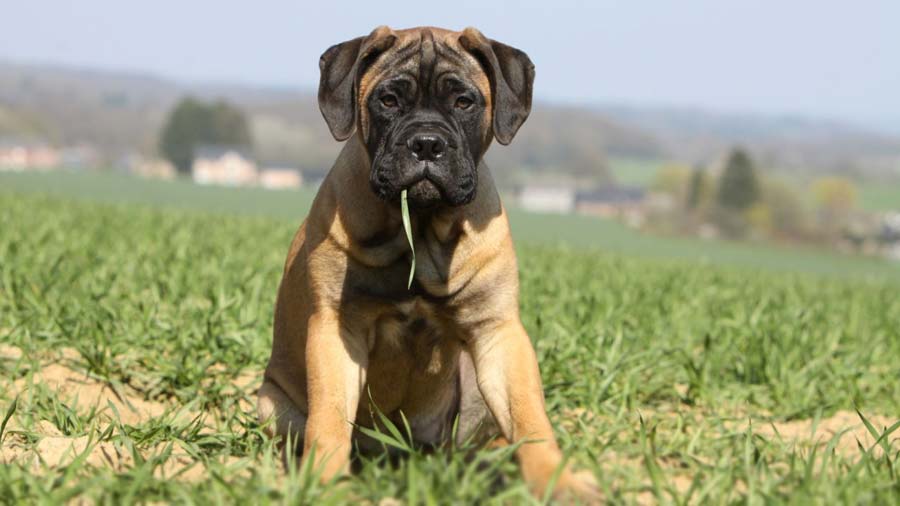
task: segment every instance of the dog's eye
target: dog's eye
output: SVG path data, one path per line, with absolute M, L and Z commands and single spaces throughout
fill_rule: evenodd
M 388 94 L 381 97 L 380 100 L 383 106 L 387 108 L 394 108 L 398 106 L 398 100 L 396 96 Z
M 474 104 L 473 100 L 465 96 L 461 96 L 457 98 L 455 103 L 455 107 L 459 109 L 465 110 L 469 108 Z

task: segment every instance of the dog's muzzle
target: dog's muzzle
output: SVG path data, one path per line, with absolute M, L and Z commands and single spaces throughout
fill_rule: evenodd
M 406 127 L 385 153 L 375 159 L 371 181 L 374 192 L 385 200 L 396 200 L 403 189 L 408 190 L 410 202 L 416 207 L 430 207 L 441 202 L 453 206 L 469 203 L 474 198 L 475 180 L 473 164 L 459 148 L 459 143 L 439 125 L 422 124 Z

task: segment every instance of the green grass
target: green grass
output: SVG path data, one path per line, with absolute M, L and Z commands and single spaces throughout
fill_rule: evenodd
M 624 157 L 612 157 L 609 161 L 611 171 L 615 179 L 619 184 L 643 187 L 648 187 L 653 183 L 656 176 L 660 169 L 664 166 L 666 162 L 662 160 Z
M 288 474 L 255 419 L 251 403 L 269 352 L 274 295 L 289 241 L 309 201 L 304 194 L 194 188 L 180 183 L 143 183 L 77 199 L 69 184 L 52 192 L 32 179 L 2 176 L 0 202 L 0 416 L 12 412 L 0 433 L 0 498 L 9 503 L 57 503 L 76 498 L 107 504 L 142 502 L 284 504 L 377 503 L 391 497 L 407 504 L 520 504 L 530 502 L 508 450 L 481 450 L 472 461 L 460 450 L 430 453 L 410 448 L 399 461 L 363 460 L 352 478 L 337 486 L 317 486 L 312 471 L 291 466 Z M 900 353 L 900 286 L 891 265 L 833 256 L 817 268 L 803 268 L 816 257 L 808 251 L 767 252 L 734 244 L 694 243 L 647 238 L 595 221 L 514 214 L 522 280 L 522 316 L 539 353 L 548 410 L 561 444 L 576 466 L 593 472 L 612 503 L 737 504 L 897 504 L 900 499 L 900 432 L 890 432 L 900 410 L 896 363 Z M 852 433 L 789 434 L 790 424 L 811 423 L 810 430 L 856 408 L 871 422 L 873 437 L 858 417 Z M 83 444 L 49 463 L 30 460 L 54 442 Z M 73 374 L 65 389 L 48 379 L 60 368 Z M 88 393 L 101 388 L 114 392 L 92 407 Z M 152 415 L 134 416 L 121 398 L 148 409 Z M 709 262 L 694 262 L 696 252 L 710 249 Z M 402 432 L 390 440 L 404 447 Z
M 859 202 L 861 208 L 870 211 L 900 211 L 900 182 L 887 182 L 883 183 L 863 183 L 860 185 Z
M 596 249 L 637 257 L 715 265 L 728 265 L 754 270 L 801 272 L 863 279 L 900 278 L 900 264 L 877 258 L 864 258 L 825 252 L 821 250 L 799 247 L 773 247 L 769 245 L 721 241 L 702 241 L 688 238 L 664 237 L 643 234 L 614 221 L 578 216 L 534 214 L 511 208 L 509 212 L 513 235 L 519 245 L 533 244 Z M 138 180 L 125 175 L 93 173 L 0 174 L 0 186 L 21 193 L 39 193 L 95 202 L 140 204 L 160 208 L 282 219 L 296 226 L 306 213 L 315 194 L 310 190 L 273 192 L 259 189 L 200 187 L 186 181 L 165 182 Z
M 111 203 L 131 203 L 198 211 L 258 215 L 286 218 L 294 218 L 305 215 L 315 195 L 314 191 L 307 189 L 296 191 L 272 191 L 256 188 L 235 188 L 198 186 L 183 178 L 174 181 L 144 180 L 125 174 L 102 172 L 70 172 L 61 171 L 40 173 L 0 173 L 0 189 L 7 189 L 25 193 L 42 193 L 98 202 Z

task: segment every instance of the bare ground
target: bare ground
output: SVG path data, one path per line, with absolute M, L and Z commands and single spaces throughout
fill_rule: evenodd
M 119 471 L 134 465 L 134 450 L 109 441 L 93 441 L 86 435 L 64 435 L 55 424 L 45 420 L 24 420 L 30 415 L 25 406 L 37 389 L 43 387 L 81 414 L 95 409 L 100 423 L 115 420 L 127 425 L 137 425 L 161 416 L 195 417 L 197 413 L 169 403 L 145 399 L 140 393 L 127 386 L 115 387 L 68 365 L 77 354 L 74 350 L 62 349 L 54 356 L 42 361 L 40 369 L 17 379 L 0 378 L 0 388 L 9 392 L 8 400 L 18 396 L 21 407 L 9 422 L 4 439 L 0 444 L 0 463 L 25 462 L 36 472 L 46 467 L 53 468 L 64 466 L 84 454 L 87 464 Z M 705 408 L 660 405 L 634 414 L 634 423 L 670 425 L 679 417 L 686 417 L 697 425 L 714 416 L 726 419 L 723 429 L 734 432 L 752 432 L 769 440 L 807 451 L 815 447 L 822 449 L 836 436 L 835 452 L 853 460 L 860 455 L 859 444 L 869 449 L 876 441 L 855 412 L 840 411 L 827 418 L 786 421 L 775 420 L 767 413 L 715 413 Z M 204 466 L 176 443 L 162 443 L 137 451 L 144 460 L 171 450 L 171 455 L 156 471 L 163 477 L 197 481 L 206 475 Z M 610 422 L 586 410 L 570 410 L 561 419 L 566 430 L 577 430 L 575 421 L 580 419 L 582 428 Z M 600 456 L 605 465 L 636 467 L 646 465 L 641 455 L 623 455 L 607 449 Z M 235 394 L 251 394 L 261 376 L 260 372 L 251 371 L 241 374 L 232 384 Z M 668 478 L 669 484 L 682 493 L 691 487 L 693 478 L 673 463 Z M 17 361 L 22 357 L 22 349 L 0 344 L 0 360 Z M 867 419 L 880 431 L 891 425 L 896 419 L 872 413 Z M 239 408 L 250 411 L 253 407 L 243 399 Z M 653 496 L 641 494 L 638 499 L 653 502 Z M 659 462 L 664 468 L 668 465 L 664 458 Z
M 39 388 L 46 388 L 61 401 L 79 413 L 96 412 L 96 422 L 101 424 L 113 422 L 129 425 L 138 425 L 162 416 L 172 417 L 178 420 L 190 420 L 200 414 L 170 403 L 145 399 L 143 395 L 127 386 L 115 387 L 66 364 L 79 355 L 73 349 L 63 349 L 41 364 L 41 368 L 16 380 L 0 377 L 0 389 L 7 392 L 6 398 L 19 398 L 19 407 L 8 423 L 5 436 L 0 444 L 0 463 L 27 463 L 34 473 L 44 468 L 57 468 L 62 467 L 83 456 L 88 465 L 122 471 L 134 465 L 135 451 L 143 461 L 170 452 L 156 471 L 159 477 L 195 480 L 205 477 L 205 467 L 177 443 L 161 443 L 142 449 L 126 448 L 114 442 L 92 440 L 88 435 L 65 435 L 53 422 L 46 420 L 26 420 L 30 415 L 27 405 Z M 244 373 L 233 382 L 235 393 L 253 390 L 261 374 Z M 14 346 L 0 345 L 0 360 L 18 361 L 22 356 L 22 351 Z M 242 409 L 249 409 L 249 404 L 243 399 L 240 404 Z

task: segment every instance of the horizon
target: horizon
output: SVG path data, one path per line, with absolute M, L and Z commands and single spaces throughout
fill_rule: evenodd
M 735 120 L 796 121 L 824 124 L 841 128 L 848 128 L 861 133 L 892 138 L 900 138 L 900 125 L 895 129 L 882 127 L 841 117 L 831 117 L 824 115 L 771 111 L 741 110 L 730 110 L 691 104 L 663 104 L 603 101 L 593 102 L 542 97 L 536 96 L 534 100 L 536 104 L 543 104 L 557 108 L 571 108 L 584 109 L 602 114 L 615 110 L 655 112 L 681 114 L 707 115 Z M 315 96 L 317 92 L 317 84 L 296 86 L 249 81 L 243 82 L 236 80 L 192 80 L 136 68 L 107 68 L 49 61 L 19 61 L 0 57 L 0 65 L 8 65 L 55 70 L 101 74 L 106 76 L 158 80 L 185 88 L 186 96 L 190 96 L 193 90 L 202 91 L 210 91 L 216 88 Z
M 110 0 L 63 3 L 40 0 L 6 7 L 10 18 L 19 20 L 0 32 L 0 59 L 26 64 L 41 64 L 151 75 L 189 85 L 232 85 L 302 91 L 315 90 L 318 74 L 318 57 L 329 45 L 365 34 L 387 17 L 394 27 L 429 25 L 457 28 L 474 24 L 490 37 L 525 50 L 537 64 L 536 100 L 554 104 L 695 110 L 740 116 L 791 117 L 827 120 L 887 134 L 900 135 L 900 97 L 891 90 L 900 89 L 900 66 L 893 63 L 891 48 L 900 47 L 900 33 L 892 28 L 891 19 L 900 19 L 900 6 L 887 0 L 868 0 L 855 7 L 804 0 L 786 6 L 772 0 L 723 4 L 710 0 L 695 0 L 686 4 L 623 5 L 571 2 L 484 5 L 470 0 L 459 0 L 454 11 L 439 14 L 421 13 L 420 5 L 405 1 L 392 6 L 350 3 L 321 5 L 313 21 L 304 7 L 285 0 L 268 0 L 252 7 L 225 6 L 206 0 L 183 5 L 167 0 L 151 5 L 120 5 Z

